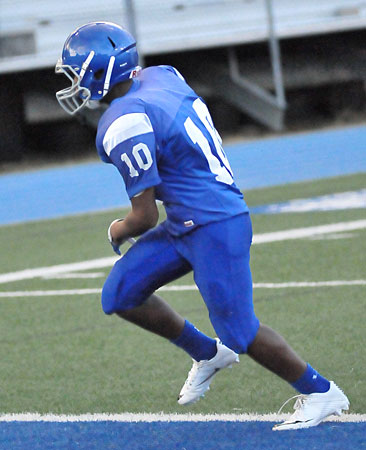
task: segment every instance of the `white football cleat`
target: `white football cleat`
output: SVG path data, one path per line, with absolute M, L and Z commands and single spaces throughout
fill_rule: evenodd
M 340 416 L 342 414 L 342 410 L 349 410 L 349 400 L 338 386 L 331 380 L 329 390 L 324 393 L 314 393 L 307 395 L 298 394 L 294 407 L 295 411 L 289 419 L 280 424 L 276 424 L 272 429 L 275 431 L 286 430 L 290 430 L 306 428 L 317 426 L 320 422 L 332 414 Z
M 211 382 L 218 371 L 227 367 L 231 367 L 233 363 L 239 363 L 239 355 L 224 345 L 216 337 L 217 345 L 217 353 L 211 360 L 202 360 L 198 362 L 193 359 L 193 365 L 189 373 L 186 381 L 180 392 L 178 399 L 178 404 L 183 405 L 190 404 L 196 402 L 199 398 L 203 396 L 208 389 Z

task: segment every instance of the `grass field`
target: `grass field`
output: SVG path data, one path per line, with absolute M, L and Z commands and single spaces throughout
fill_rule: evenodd
M 242 355 L 240 365 L 217 376 L 208 395 L 193 407 L 181 408 L 175 400 L 191 365 L 190 359 L 179 349 L 167 342 L 114 317 L 106 317 L 101 310 L 99 294 L 83 295 L 0 298 L 1 382 L 1 413 L 30 412 L 76 414 L 90 412 L 155 412 L 236 413 L 253 412 L 264 413 L 276 411 L 288 397 L 294 395 L 292 388 Z M 352 413 L 366 413 L 366 388 L 364 382 L 364 371 L 366 366 L 365 309 L 365 286 L 334 286 L 272 289 L 255 288 L 255 306 L 258 317 L 284 335 L 298 352 L 324 375 L 336 381 L 350 397 Z M 89 260 L 112 255 L 106 236 L 106 228 L 113 218 L 123 215 L 119 210 L 110 212 L 0 227 L 0 273 Z M 252 249 L 252 267 L 254 282 L 278 283 L 300 281 L 366 280 L 366 229 L 361 229 L 330 240 L 321 235 L 316 239 L 301 239 L 256 245 Z M 245 195 L 249 206 L 366 188 L 365 174 L 250 191 Z M 252 216 L 255 234 L 332 223 L 366 219 L 365 209 L 341 211 Z M 104 274 L 94 278 L 36 278 L 0 284 L 0 291 L 18 291 L 101 288 L 109 269 L 97 269 Z M 213 334 L 202 299 L 196 290 L 162 292 L 171 305 L 203 331 Z M 173 284 L 194 285 L 190 274 Z

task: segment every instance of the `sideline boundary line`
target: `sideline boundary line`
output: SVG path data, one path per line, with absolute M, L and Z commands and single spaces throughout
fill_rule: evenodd
M 233 422 L 273 422 L 286 420 L 291 414 L 278 414 L 274 413 L 264 414 L 179 414 L 149 413 L 132 413 L 110 414 L 106 413 L 92 414 L 70 415 L 40 414 L 38 413 L 22 413 L 18 414 L 6 414 L 0 415 L 0 422 L 96 422 L 104 421 L 113 422 L 125 422 L 129 423 L 134 422 L 210 422 L 214 421 Z M 339 417 L 335 416 L 328 417 L 325 422 L 359 423 L 366 422 L 366 414 L 345 414 Z
M 272 289 L 296 288 L 315 287 L 330 287 L 353 286 L 358 286 L 362 285 L 366 286 L 366 280 L 336 280 L 332 281 L 310 282 L 267 283 L 254 283 L 253 288 Z M 0 298 L 31 297 L 58 296 L 85 295 L 100 294 L 103 290 L 100 288 L 83 288 L 85 289 L 53 290 L 16 291 L 8 291 L 0 292 Z M 189 291 L 198 290 L 197 285 L 177 285 L 175 286 L 163 286 L 156 291 Z

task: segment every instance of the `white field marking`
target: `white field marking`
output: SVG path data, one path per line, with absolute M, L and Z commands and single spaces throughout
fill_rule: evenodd
M 256 208 L 262 209 L 265 214 L 302 212 L 319 211 L 329 211 L 362 208 L 366 208 L 366 188 L 358 191 L 351 191 L 340 193 L 304 199 L 291 200 L 286 202 L 268 205 L 264 205 Z
M 20 291 L 0 292 L 0 298 L 30 297 L 61 296 L 83 295 L 100 294 L 102 290 L 99 288 L 89 289 L 81 289 L 59 290 L 44 290 L 24 291 Z
M 62 274 L 62 273 L 51 275 L 45 275 L 40 278 L 47 279 L 90 279 L 101 278 L 105 277 L 105 272 L 88 272 L 84 273 L 76 272 L 71 273 L 66 273 Z M 340 239 L 353 238 L 357 236 L 355 233 L 334 233 L 332 234 L 320 234 L 305 238 L 311 240 L 336 240 Z
M 358 221 L 343 222 L 311 227 L 286 230 L 268 233 L 254 235 L 253 240 L 253 244 L 257 244 L 274 242 L 297 239 L 314 236 L 317 235 L 334 233 L 362 229 L 366 229 L 366 220 L 356 220 Z
M 301 228 L 279 231 L 254 235 L 253 244 L 258 244 L 297 239 L 318 235 L 361 229 L 366 229 L 366 220 L 359 220 L 357 221 L 344 222 L 305 228 Z M 117 255 L 116 257 L 108 257 L 81 262 L 29 269 L 4 274 L 0 274 L 0 284 L 5 283 L 63 273 L 67 273 L 75 271 L 80 271 L 106 267 L 111 267 L 118 259 Z
M 49 275 L 42 276 L 43 279 L 91 279 L 100 278 L 105 276 L 105 272 L 91 272 L 81 273 L 75 272 L 73 273 L 69 273 Z
M 298 287 L 330 287 L 347 286 L 366 285 L 366 280 L 333 280 L 331 281 L 307 282 L 308 281 L 300 282 L 296 282 L 274 283 L 254 283 L 253 286 L 255 288 L 276 289 Z
M 332 240 L 345 239 L 354 238 L 358 236 L 358 234 L 356 233 L 333 233 L 335 234 L 320 235 L 312 236 L 306 239 L 313 240 Z
M 44 267 L 23 270 L 4 274 L 0 274 L 0 284 L 9 282 L 35 278 L 40 277 L 49 276 L 76 271 L 88 270 L 107 267 L 111 267 L 119 258 L 117 255 L 115 256 L 102 258 L 80 262 Z
M 98 272 L 94 273 L 90 272 L 85 273 L 76 272 L 70 273 L 50 275 L 46 275 L 41 278 L 46 279 L 84 279 L 101 278 L 105 276 L 105 272 Z M 311 240 L 336 240 L 340 239 L 353 238 L 358 235 L 354 233 L 334 233 L 332 234 L 322 234 L 311 236 L 304 239 Z
M 279 414 L 273 413 L 260 415 L 258 414 L 182 414 L 147 413 L 95 414 L 69 415 L 63 415 L 31 413 L 22 413 L 20 414 L 6 414 L 0 415 L 0 422 L 12 422 L 16 421 L 27 422 L 97 422 L 101 421 L 118 422 L 125 422 L 129 423 L 134 422 L 209 422 L 213 421 L 234 422 L 281 422 L 289 418 L 291 414 Z M 324 420 L 330 422 L 350 422 L 359 423 L 366 422 L 366 414 L 345 414 L 339 417 L 332 416 Z
M 332 281 L 310 282 L 298 282 L 276 283 L 254 283 L 253 288 L 272 289 L 294 288 L 301 287 L 326 287 L 353 286 L 366 285 L 366 280 L 336 280 Z M 25 297 L 64 296 L 100 294 L 102 290 L 99 288 L 86 288 L 84 289 L 56 290 L 45 290 L 23 291 L 8 291 L 0 292 L 0 298 Z M 158 289 L 158 291 L 191 291 L 198 290 L 197 285 L 174 285 L 172 286 L 164 286 Z
M 330 281 L 326 281 L 310 282 L 306 281 L 302 282 L 294 282 L 272 283 L 253 283 L 253 288 L 257 288 L 272 289 L 281 288 L 304 287 L 329 287 L 362 285 L 366 285 L 366 280 L 332 280 Z M 177 291 L 198 290 L 197 285 L 173 285 L 171 286 L 164 286 L 157 290 L 159 291 Z

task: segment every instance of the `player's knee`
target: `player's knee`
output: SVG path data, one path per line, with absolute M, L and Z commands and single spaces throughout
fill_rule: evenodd
M 116 310 L 116 300 L 117 290 L 115 285 L 116 284 L 110 281 L 112 280 L 107 279 L 104 285 L 102 290 L 102 294 L 101 298 L 102 308 L 105 314 L 113 314 Z
M 135 287 L 130 286 L 125 277 L 121 277 L 117 279 L 113 276 L 109 276 L 104 285 L 102 291 L 101 302 L 104 313 L 109 315 L 118 312 L 133 308 L 141 303 L 140 299 L 139 290 Z
M 224 344 L 239 354 L 244 354 L 248 352 L 248 349 L 252 342 L 254 341 L 256 332 L 251 335 L 248 335 L 248 333 L 243 333 L 239 336 L 230 336 L 227 340 L 226 338 Z
M 249 347 L 254 340 L 257 334 L 259 327 L 259 322 L 255 315 L 250 319 L 252 320 L 247 320 L 246 323 L 235 323 L 231 322 L 226 326 L 222 324 L 216 328 L 221 329 L 218 335 L 221 341 L 228 347 L 235 351 L 236 353 L 241 354 L 247 353 Z
M 258 332 L 259 326 L 259 322 L 257 318 L 253 316 L 253 319 L 249 325 L 245 330 L 239 343 L 238 349 L 238 353 L 242 354 L 248 352 L 248 349 L 253 342 Z

